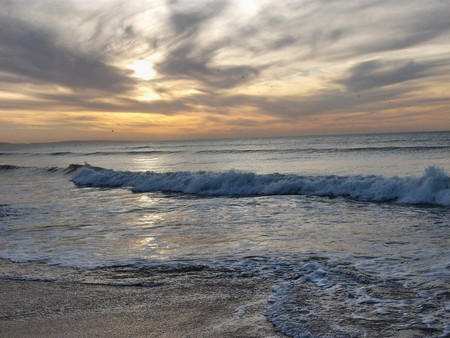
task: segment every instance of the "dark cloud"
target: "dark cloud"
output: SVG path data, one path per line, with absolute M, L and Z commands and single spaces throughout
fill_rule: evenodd
M 197 1 L 189 3 L 182 1 L 169 1 L 167 2 L 170 13 L 169 20 L 171 23 L 176 35 L 191 35 L 197 32 L 204 23 L 219 15 L 228 5 L 228 0 L 217 0 L 215 1 Z
M 442 1 L 425 2 L 418 0 L 382 1 L 378 0 L 356 1 L 320 1 L 311 0 L 299 2 L 280 1 L 268 3 L 259 16 L 239 30 L 240 38 L 248 43 L 248 48 L 253 50 L 255 55 L 263 55 L 274 48 L 290 51 L 296 57 L 290 58 L 290 63 L 294 60 L 315 60 L 344 61 L 349 58 L 366 56 L 371 54 L 399 50 L 420 45 L 437 38 L 450 38 L 450 6 L 448 2 Z
M 207 24 L 222 14 L 227 7 L 228 1 L 216 1 L 214 2 L 209 2 L 206 6 L 200 2 L 192 9 L 186 12 L 186 8 L 182 7 L 182 13 L 180 11 L 178 2 L 169 2 L 171 11 L 169 19 L 172 25 L 174 34 L 172 38 L 173 42 L 172 48 L 169 48 L 166 58 L 161 62 L 156 65 L 156 70 L 160 73 L 166 76 L 177 79 L 188 79 L 197 81 L 204 86 L 224 89 L 234 87 L 250 81 L 259 74 L 259 69 L 250 65 L 239 65 L 235 66 L 221 65 L 214 64 L 214 58 L 217 52 L 222 48 L 226 48 L 229 43 L 229 38 L 221 38 L 207 45 L 201 40 L 200 33 L 207 29 Z
M 172 115 L 179 113 L 188 113 L 196 110 L 191 107 L 196 104 L 194 99 L 161 100 L 149 101 L 141 101 L 125 97 L 99 97 L 97 93 L 91 93 L 89 92 L 70 94 L 46 93 L 36 94 L 33 99 L 6 99 L 0 100 L 0 110 L 23 111 L 48 111 L 50 106 L 55 111 L 65 111 L 69 112 L 78 111 L 105 112 L 118 112 L 159 114 Z
M 207 88 L 219 88 L 224 89 L 234 87 L 250 81 L 258 75 L 260 71 L 255 67 L 243 65 L 241 66 L 211 65 L 211 56 L 206 52 L 201 54 L 198 58 L 192 50 L 193 46 L 183 46 L 172 52 L 163 62 L 156 65 L 156 70 L 165 76 L 171 79 L 186 79 L 195 81 L 200 83 Z
M 133 82 L 122 72 L 115 68 L 104 63 L 94 55 L 87 55 L 80 51 L 70 50 L 59 43 L 57 33 L 31 24 L 15 18 L 1 16 L 0 21 L 0 71 L 16 76 L 16 82 L 47 83 L 54 84 L 76 89 L 93 89 L 111 92 L 121 92 L 129 89 Z
M 376 11 L 377 9 L 380 14 L 377 20 L 371 24 L 371 20 L 366 26 L 370 30 L 371 35 L 367 42 L 360 43 L 360 53 L 370 53 L 393 50 L 399 50 L 418 45 L 434 39 L 444 35 L 449 35 L 450 23 L 448 19 L 450 15 L 450 4 L 444 1 L 434 1 L 428 4 L 421 1 L 415 1 L 400 1 L 393 3 L 386 3 L 384 9 L 380 8 L 380 4 L 374 3 L 372 9 Z M 370 19 L 370 7 L 365 13 L 365 18 Z
M 369 89 L 392 85 L 429 76 L 431 70 L 436 67 L 436 63 L 420 63 L 412 61 L 405 62 L 373 60 L 362 62 L 352 67 L 344 79 L 337 81 L 344 85 L 348 90 L 353 91 L 367 90 Z
M 76 1 L 55 2 L 51 0 L 17 1 L 0 0 L 0 71 L 19 82 L 39 84 L 53 84 L 73 89 L 77 92 L 84 90 L 98 91 L 100 96 L 106 92 L 113 95 L 125 93 L 137 86 L 137 80 L 130 76 L 132 71 L 124 69 L 120 62 L 122 58 L 138 53 L 137 59 L 143 55 L 142 45 L 145 41 L 141 31 L 136 31 L 133 22 L 137 15 L 154 10 L 152 4 L 147 4 L 144 10 L 132 4 L 114 0 L 100 4 L 96 2 L 88 4 Z

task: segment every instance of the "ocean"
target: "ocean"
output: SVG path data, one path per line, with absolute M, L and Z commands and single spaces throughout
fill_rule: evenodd
M 0 274 L 2 280 L 43 280 L 145 287 L 151 283 L 144 271 L 154 274 L 175 271 L 180 274 L 201 270 L 209 278 L 220 275 L 230 279 L 263 278 L 273 285 L 265 306 L 264 315 L 277 331 L 293 337 L 359 337 L 363 336 L 444 337 L 450 335 L 450 132 L 386 134 L 151 142 L 69 142 L 38 144 L 0 144 L 0 259 L 17 265 L 28 264 L 26 270 L 4 269 Z M 67 273 L 66 267 L 75 269 L 76 273 Z

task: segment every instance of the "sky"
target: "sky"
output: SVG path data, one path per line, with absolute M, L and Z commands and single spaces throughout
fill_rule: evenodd
M 103 0 L 0 0 L 0 142 L 43 142 L 73 140 L 158 140 L 390 132 L 450 130 L 450 0 L 360 0 L 356 1 L 338 0 L 189 0 L 133 0 L 125 1 Z

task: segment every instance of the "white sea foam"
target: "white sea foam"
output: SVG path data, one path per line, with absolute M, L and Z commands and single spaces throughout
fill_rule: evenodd
M 75 171 L 72 181 L 79 186 L 106 187 L 110 188 L 121 187 L 128 188 L 135 192 L 156 192 L 156 191 L 193 194 L 204 196 L 233 196 L 304 195 L 338 197 L 344 197 L 362 201 L 383 202 L 391 201 L 404 204 L 431 204 L 445 206 L 450 206 L 450 177 L 440 168 L 433 166 L 428 167 L 422 176 L 395 177 L 373 176 L 307 176 L 280 174 L 271 174 L 259 175 L 254 173 L 235 171 L 227 171 L 222 173 L 210 172 L 169 172 L 163 173 L 118 171 L 103 169 L 86 165 Z
M 273 293 L 268 299 L 270 304 L 266 309 L 265 313 L 269 321 L 273 323 L 277 330 L 295 338 L 312 337 L 349 337 L 372 336 L 376 334 L 382 336 L 395 336 L 402 330 L 411 330 L 424 336 L 437 337 L 447 333 L 446 320 L 448 316 L 444 309 L 445 300 L 440 291 L 423 295 L 423 291 L 415 287 L 407 287 L 398 281 L 382 278 L 376 274 L 367 275 L 367 271 L 360 271 L 348 265 L 329 267 L 311 261 L 302 267 L 304 275 L 297 279 L 280 282 L 272 288 Z

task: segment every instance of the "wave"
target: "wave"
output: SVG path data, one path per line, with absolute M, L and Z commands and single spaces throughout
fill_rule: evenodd
M 5 165 L 0 165 L 0 170 L 13 170 L 21 168 L 19 167 L 14 165 L 4 164 Z
M 0 164 L 0 171 L 8 171 L 21 170 L 42 171 L 53 173 L 54 172 L 59 172 L 70 173 L 81 167 L 83 167 L 83 165 L 76 164 L 72 164 L 67 167 L 68 168 L 63 168 L 55 166 L 47 167 L 22 166 L 13 165 L 7 164 Z
M 103 155 L 158 155 L 173 154 L 180 153 L 180 151 L 166 151 L 154 150 L 151 150 L 147 151 L 113 151 L 107 152 L 103 151 L 99 152 L 94 152 L 79 154 L 80 155 L 88 156 Z
M 76 153 L 70 152 L 53 152 L 49 154 L 52 156 L 62 156 L 69 155 L 73 155 Z
M 257 153 L 300 153 L 336 153 L 369 152 L 389 152 L 398 151 L 415 152 L 437 150 L 450 150 L 450 146 L 376 146 L 372 147 L 368 147 L 328 148 L 298 148 L 276 149 L 224 149 L 202 150 L 195 152 L 198 154 L 234 154 Z
M 39 152 L 35 153 L 23 152 L 6 152 L 0 153 L 1 156 L 12 156 L 16 155 L 25 156 L 23 155 L 32 156 L 93 156 L 126 155 L 165 155 L 181 153 L 183 151 L 173 151 L 151 150 L 146 151 L 108 151 L 86 152 L 72 152 L 68 151 L 54 152 Z
M 230 171 L 219 173 L 202 171 L 198 172 L 168 172 L 164 173 L 117 171 L 86 165 L 75 169 L 72 182 L 78 186 L 86 186 L 104 188 L 128 188 L 135 192 L 162 192 L 192 194 L 202 196 L 259 196 L 282 195 L 297 195 L 343 197 L 360 201 L 381 202 L 392 202 L 404 204 L 427 204 L 445 206 L 450 206 L 450 177 L 440 168 L 433 166 L 428 167 L 422 176 L 418 177 L 350 176 L 346 177 L 336 176 L 307 176 L 280 174 L 268 174 L 260 175 L 248 172 Z

